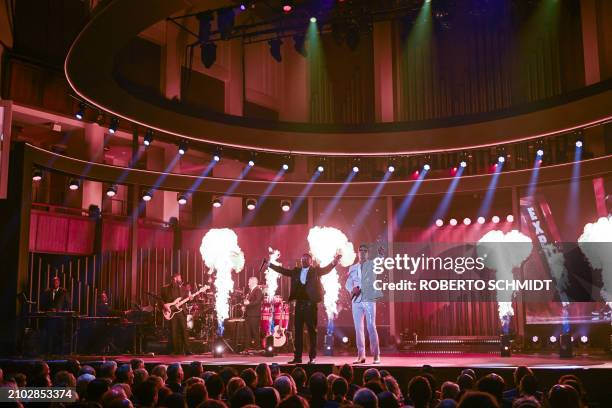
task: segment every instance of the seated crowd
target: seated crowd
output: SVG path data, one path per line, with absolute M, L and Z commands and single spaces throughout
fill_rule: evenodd
M 576 376 L 564 375 L 544 393 L 536 377 L 528 367 L 518 367 L 514 373 L 514 388 L 507 387 L 502 377 L 493 373 L 478 378 L 474 370 L 466 369 L 453 381 L 444 381 L 440 386 L 431 366 L 423 366 L 421 374 L 409 380 L 404 394 L 398 382 L 388 371 L 369 367 L 360 379 L 353 378 L 353 367 L 345 363 L 336 374 L 313 373 L 309 378 L 304 368 L 296 367 L 289 373 L 281 373 L 279 365 L 262 363 L 254 369 L 247 368 L 238 373 L 233 367 L 225 367 L 218 372 L 206 371 L 200 362 L 194 361 L 185 369 L 178 363 L 154 366 L 149 372 L 141 359 L 134 359 L 129 363 L 118 365 L 113 361 L 105 362 L 95 368 L 72 359 L 67 369 L 52 373 L 47 363 L 41 361 L 36 363 L 28 376 L 22 373 L 0 373 L 1 387 L 74 387 L 78 395 L 78 401 L 67 405 L 77 407 L 126 408 L 132 407 L 203 408 L 305 408 L 332 408 L 341 407 L 386 408 L 412 407 L 417 408 L 535 408 L 543 407 L 558 408 L 580 408 L 588 406 L 584 386 Z

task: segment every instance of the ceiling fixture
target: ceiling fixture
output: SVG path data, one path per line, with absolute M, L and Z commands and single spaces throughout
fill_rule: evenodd
M 84 118 L 85 114 L 85 104 L 81 102 L 80 104 L 79 102 L 79 108 L 75 115 L 75 116 L 78 120 L 82 120 Z
M 283 212 L 288 212 L 291 208 L 291 201 L 289 200 L 282 200 L 281 203 L 281 208 Z
M 278 62 L 282 62 L 281 46 L 283 43 L 281 39 L 279 38 L 273 38 L 268 41 L 268 44 L 270 48 L 270 53 L 273 59 L 277 61 Z
M 110 134 L 115 134 L 118 128 L 119 119 L 116 117 L 112 117 L 110 121 L 110 124 L 108 130 Z
M 246 201 L 246 208 L 251 211 L 255 209 L 257 204 L 257 200 L 253 198 L 248 198 Z
M 108 187 L 106 191 L 106 195 L 109 197 L 113 197 L 116 196 L 117 192 L 117 187 L 116 185 L 112 185 Z
M 152 144 L 153 140 L 153 130 L 149 129 L 147 129 L 144 136 L 143 141 L 144 146 L 148 147 L 149 146 Z
M 215 208 L 220 208 L 222 206 L 222 202 L 220 198 L 216 197 L 212 200 L 212 206 Z
M 178 197 L 177 201 L 179 205 L 185 205 L 187 202 L 187 198 L 184 194 L 180 194 Z
M 304 57 L 307 57 L 307 52 L 305 44 L 305 40 L 306 38 L 304 34 L 294 34 L 293 38 L 295 51 Z
M 185 155 L 188 149 L 187 142 L 185 139 L 183 139 L 179 142 L 178 147 L 178 151 L 179 155 Z
M 42 178 L 43 174 L 41 170 L 37 168 L 35 168 L 32 173 L 32 180 L 36 182 L 40 181 Z
M 69 188 L 70 190 L 75 191 L 79 189 L 80 185 L 80 184 L 79 180 L 75 179 L 71 179 L 69 183 Z
M 142 199 L 143 201 L 148 202 L 153 198 L 153 193 L 151 191 L 147 191 L 143 193 Z
M 287 1 L 287 0 L 282 2 L 282 10 L 284 13 L 288 13 L 292 12 L 294 7 L 293 2 L 294 1 Z

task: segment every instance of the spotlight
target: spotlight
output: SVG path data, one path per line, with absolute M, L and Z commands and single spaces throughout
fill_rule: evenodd
M 214 64 L 216 60 L 216 53 L 217 45 L 211 42 L 207 42 L 200 45 L 201 51 L 201 59 L 202 63 L 207 69 L 211 68 Z
M 287 163 L 283 163 L 281 167 L 282 167 L 282 169 L 286 171 L 289 170 L 289 165 Z
M 423 167 L 424 170 L 429 171 L 431 167 L 430 166 L 429 164 L 425 164 Z
M 395 167 L 392 165 L 388 165 L 388 169 L 387 167 L 388 172 L 393 173 L 395 171 Z
M 444 225 L 444 221 L 441 219 L 437 219 L 435 222 L 436 226 L 441 227 Z
M 78 120 L 82 120 L 84 118 L 85 114 L 85 104 L 81 102 L 80 104 L 79 102 L 79 108 L 75 115 L 75 116 Z
M 293 9 L 293 2 L 291 1 L 286 1 L 282 2 L 282 11 L 285 13 L 290 13 Z
M 112 117 L 110 123 L 108 130 L 110 134 L 115 134 L 118 128 L 118 123 L 119 121 L 117 117 Z
M 334 335 L 325 335 L 324 340 L 324 355 L 327 356 L 333 356 Z
M 217 27 L 220 34 L 221 39 L 226 40 L 230 37 L 234 28 L 235 20 L 234 10 L 231 6 L 226 8 L 218 9 L 217 12 Z
M 575 143 L 575 145 L 577 148 L 581 148 L 583 146 L 583 142 L 581 140 L 577 140 Z
M 149 146 L 152 144 L 153 140 L 153 130 L 149 129 L 147 129 L 144 136 L 143 141 L 144 146 L 148 147 Z
M 463 224 L 467 226 L 471 224 L 471 222 L 472 222 L 470 218 L 466 217 L 465 219 L 464 217 Z
M 219 162 L 221 158 L 219 154 L 218 153 L 214 153 L 212 157 L 213 161 L 218 162 Z
M 142 200 L 146 202 L 150 202 L 153 197 L 153 195 L 151 191 L 146 191 L 142 196 Z
M 185 139 L 183 139 L 179 142 L 178 147 L 178 151 L 179 155 L 185 155 L 188 149 L 187 142 Z
M 220 198 L 217 197 L 212 200 L 212 206 L 215 208 L 220 208 L 222 206 L 222 202 Z
M 557 342 L 557 337 L 553 335 L 552 334 L 549 338 L 550 343 L 554 344 L 555 343 Z
M 79 189 L 80 185 L 80 184 L 79 180 L 75 179 L 71 179 L 69 183 L 69 188 L 70 190 L 75 191 Z
M 249 167 L 253 167 L 255 164 L 254 160 L 252 159 L 248 161 L 248 165 Z
M 460 167 L 461 167 L 465 168 L 467 165 L 466 161 L 461 161 L 460 163 Z
M 352 171 L 355 173 L 358 173 L 359 171 L 359 167 L 355 165 L 355 166 L 352 167 Z
M 536 153 L 538 157 L 542 157 L 544 155 L 544 151 L 542 149 L 538 149 Z
M 243 3 L 241 3 L 239 7 L 241 11 L 245 11 L 246 9 L 246 5 Z
M 311 23 L 315 23 L 317 22 L 317 18 L 315 16 L 311 16 L 313 17 L 310 17 L 310 21 Z
M 317 170 L 320 174 L 321 173 L 324 171 L 324 167 L 323 165 L 319 165 L 317 168 Z
M 288 212 L 291 208 L 291 201 L 289 200 L 282 200 L 281 203 L 281 208 L 283 212 Z
M 264 356 L 268 357 L 272 357 L 275 355 L 274 352 L 274 339 L 273 335 L 269 335 L 265 337 L 264 342 Z
M 584 345 L 586 345 L 587 344 L 589 340 L 588 336 L 584 335 L 583 334 L 580 338 L 580 342 Z
M 499 156 L 498 158 L 498 162 L 500 163 L 504 163 L 505 161 L 505 157 L 503 156 Z
M 180 194 L 182 195 L 179 195 L 177 201 L 179 205 L 185 205 L 187 202 L 187 198 L 184 194 Z
M 282 62 L 281 46 L 283 42 L 280 38 L 273 38 L 268 41 L 268 44 L 270 48 L 270 53 L 273 59 L 277 61 L 278 62 Z
M 456 226 L 458 222 L 455 218 L 451 218 L 449 222 L 450 225 L 452 226 Z
M 36 182 L 40 181 L 42 178 L 43 174 L 41 170 L 36 168 L 36 169 L 33 170 L 32 175 L 32 180 Z
M 342 339 L 341 338 L 343 344 L 347 345 L 349 342 L 349 338 L 347 336 L 343 336 Z
M 506 218 L 506 221 L 510 223 L 512 223 L 514 220 L 514 216 L 512 214 L 508 214 Z
M 248 198 L 246 201 L 246 208 L 249 210 L 253 210 L 255 209 L 257 204 L 257 200 L 253 198 Z
M 479 224 L 484 224 L 485 222 L 485 218 L 481 216 L 477 218 L 478 225 Z
M 215 339 L 212 346 L 213 356 L 213 358 L 222 358 L 225 350 L 225 344 L 222 338 L 221 339 L 220 337 Z
M 117 192 L 117 187 L 116 185 L 112 185 L 107 188 L 106 193 L 107 197 L 112 197 L 116 196 Z
M 304 57 L 308 56 L 307 55 L 307 51 L 305 45 L 305 35 L 301 34 L 295 34 L 293 37 L 295 51 Z
M 539 342 L 539 337 L 536 335 L 532 336 L 532 339 L 531 339 L 534 344 Z
M 494 224 L 496 224 L 500 222 L 500 217 L 498 216 L 493 216 L 491 220 Z
M 511 339 L 509 335 L 501 335 L 500 338 L 500 353 L 501 357 L 511 357 Z

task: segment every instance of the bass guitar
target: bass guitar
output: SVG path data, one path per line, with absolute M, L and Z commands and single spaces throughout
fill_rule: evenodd
M 210 288 L 208 285 L 203 286 L 194 293 L 184 298 L 178 297 L 172 302 L 163 304 L 163 316 L 165 320 L 170 320 L 178 313 L 182 312 L 181 306 L 186 303 L 192 300 L 196 296 Z

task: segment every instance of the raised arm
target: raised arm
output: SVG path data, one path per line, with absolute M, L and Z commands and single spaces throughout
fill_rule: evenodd
M 275 265 L 271 263 L 268 263 L 268 267 L 277 272 L 285 276 L 291 277 L 293 273 L 293 271 L 294 270 L 285 268 L 279 265 Z
M 336 255 L 336 257 L 327 266 L 319 268 L 319 275 L 321 276 L 325 275 L 329 273 L 335 268 L 338 263 L 341 256 L 340 255 Z

